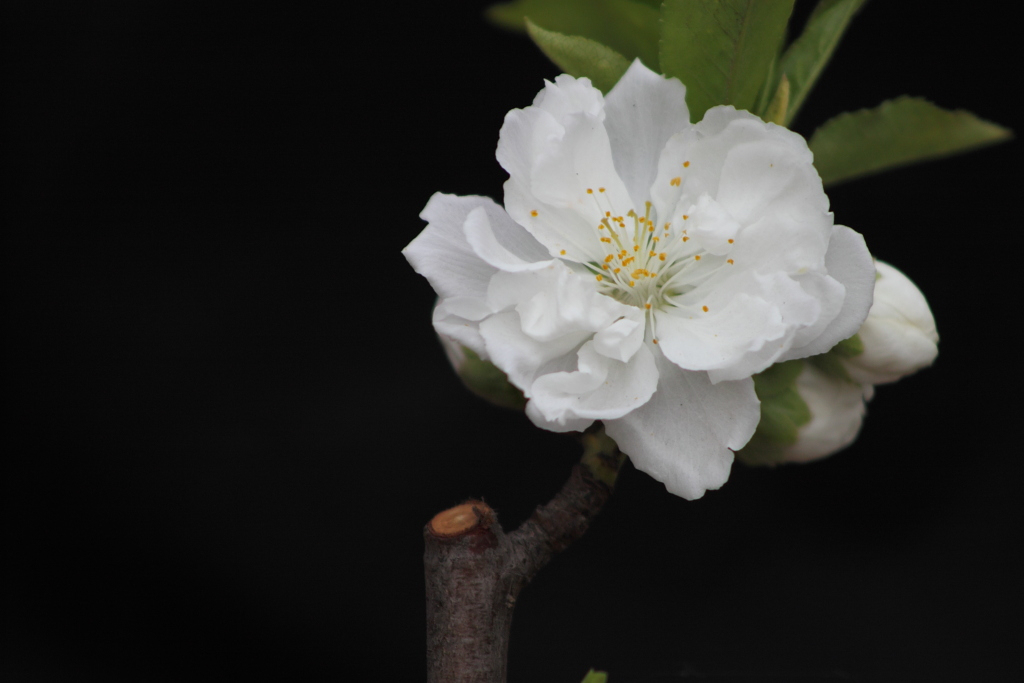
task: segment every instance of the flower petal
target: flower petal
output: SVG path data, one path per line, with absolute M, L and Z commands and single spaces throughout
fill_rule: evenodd
M 659 388 L 647 403 L 623 417 L 605 422 L 606 431 L 630 457 L 636 467 L 664 483 L 668 491 L 690 500 L 700 498 L 706 490 L 719 488 L 728 479 L 734 451 L 745 445 L 754 432 L 760 417 L 759 403 L 755 393 L 752 379 L 712 384 L 706 373 L 684 371 L 657 353 Z
M 469 213 L 464 225 L 465 238 L 479 257 L 490 265 L 503 271 L 514 272 L 544 268 L 550 261 L 547 252 L 530 234 L 502 211 L 498 221 L 499 231 L 508 247 L 501 243 L 492 227 L 487 213 L 483 207 L 478 207 Z
M 473 350 L 484 360 L 489 360 L 484 341 L 479 331 L 479 322 L 492 312 L 484 299 L 473 297 L 450 297 L 439 300 L 433 311 L 433 324 L 438 334 L 448 337 Z
M 845 226 L 833 226 L 825 259 L 827 274 L 845 288 L 845 297 L 838 313 L 817 337 L 784 356 L 783 360 L 806 357 L 827 352 L 839 342 L 850 337 L 857 332 L 867 316 L 872 303 L 875 283 L 875 267 L 862 235 Z
M 676 133 L 690 128 L 689 114 L 685 99 L 686 89 L 678 79 L 665 77 L 653 72 L 636 59 L 605 99 L 605 127 L 608 133 L 615 169 L 624 181 L 634 207 L 641 207 L 648 198 L 658 170 L 658 161 L 667 141 Z
M 489 198 L 472 196 L 464 197 L 435 193 L 428 202 L 420 216 L 429 224 L 402 252 L 416 272 L 426 277 L 441 298 L 464 296 L 484 298 L 489 282 L 496 269 L 482 260 L 474 251 L 465 238 L 463 226 L 469 213 L 476 208 L 482 208 L 491 215 L 498 215 L 505 212 Z
M 549 373 L 539 377 L 531 386 L 531 404 L 547 420 L 562 424 L 582 418 L 599 419 L 618 418 L 646 403 L 654 392 L 658 382 L 658 373 L 652 353 L 645 345 L 626 363 L 611 359 L 596 352 L 592 341 L 584 344 L 578 352 L 578 368 L 574 371 Z

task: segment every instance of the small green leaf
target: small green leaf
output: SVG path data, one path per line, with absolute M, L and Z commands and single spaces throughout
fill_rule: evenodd
M 854 335 L 845 340 L 839 342 L 830 352 L 837 354 L 842 358 L 851 358 L 864 353 L 864 344 L 858 333 Z
M 797 360 L 774 364 L 760 373 L 753 376 L 756 394 L 762 400 L 779 394 L 794 386 L 796 380 L 803 368 L 802 361 Z
M 783 74 L 780 80 L 776 92 L 768 106 L 763 117 L 765 121 L 780 125 L 784 125 L 790 94 L 790 84 L 787 76 Z
M 606 94 L 628 69 L 630 63 L 626 58 L 613 50 L 592 40 L 579 36 L 568 36 L 543 29 L 526 18 L 527 32 L 544 54 L 566 73 L 576 77 L 588 77 L 594 85 Z
M 506 374 L 491 363 L 482 359 L 471 349 L 464 347 L 465 360 L 458 369 L 458 375 L 468 389 L 475 394 L 498 406 L 518 410 L 523 410 L 526 404 L 526 400 L 521 391 L 509 382 Z
M 841 114 L 822 125 L 813 135 L 809 143 L 817 170 L 826 186 L 900 166 L 964 152 L 1010 139 L 1013 132 L 996 124 L 983 120 L 964 110 L 945 110 L 923 99 L 905 96 L 882 103 L 879 107 Z
M 652 70 L 659 71 L 658 54 L 658 10 L 649 3 L 626 0 L 518 0 L 510 3 L 494 5 L 485 12 L 488 19 L 507 29 L 525 31 L 525 17 L 548 30 L 570 36 L 580 36 L 609 47 L 630 62 L 637 57 Z
M 853 16 L 859 11 L 865 0 L 821 0 L 806 23 L 802 33 L 786 50 L 781 61 L 781 71 L 790 81 L 790 101 L 784 124 L 789 125 L 830 59 Z
M 607 683 L 608 675 L 606 672 L 602 672 L 591 669 L 587 674 L 581 683 Z
M 661 67 L 665 75 L 679 78 L 687 88 L 687 102 L 693 122 L 701 120 L 708 109 L 716 105 L 731 104 L 739 109 L 754 110 L 759 95 L 770 75 L 770 67 L 778 52 L 793 5 L 793 0 L 665 0 L 662 6 L 662 30 L 660 46 Z
M 756 393 L 761 403 L 761 417 L 755 433 L 746 446 L 736 452 L 736 456 L 748 465 L 773 465 L 784 461 L 785 448 L 798 440 L 800 427 L 810 422 L 812 416 L 808 406 L 796 388 L 796 381 L 805 366 L 801 359 L 773 365 L 761 373 L 753 376 Z

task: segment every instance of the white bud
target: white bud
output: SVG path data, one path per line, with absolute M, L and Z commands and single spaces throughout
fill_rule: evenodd
M 909 278 L 892 266 L 881 261 L 876 261 L 877 277 L 874 290 L 874 301 L 867 318 L 858 333 L 865 349 L 862 354 L 842 360 L 853 380 L 866 385 L 889 383 L 932 364 L 938 352 L 937 346 L 938 338 L 934 319 L 924 296 Z
M 866 410 L 865 399 L 871 397 L 871 386 L 864 387 L 823 372 L 810 363 L 806 363 L 796 380 L 795 388 L 806 404 L 811 414 L 810 422 L 799 427 L 797 441 L 785 447 L 782 452 L 784 462 L 806 462 L 828 456 L 850 445 L 855 439 L 861 427 Z

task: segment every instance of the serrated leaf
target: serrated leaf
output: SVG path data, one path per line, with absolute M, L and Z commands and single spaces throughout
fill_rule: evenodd
M 905 96 L 883 103 L 877 108 L 844 113 L 826 122 L 812 136 L 809 145 L 814 155 L 814 163 L 824 183 L 833 184 L 905 165 L 964 152 L 1010 139 L 1013 133 L 1002 126 L 983 120 L 964 110 L 945 110 L 923 99 Z
M 667 75 L 679 78 L 687 88 L 687 102 L 693 121 L 699 121 L 707 110 L 715 105 L 730 104 L 739 109 L 753 110 L 769 76 L 770 66 L 782 41 L 793 6 L 793 0 L 666 0 L 662 7 L 662 29 L 660 47 L 661 70 Z
M 541 28 L 526 18 L 527 32 L 544 54 L 566 73 L 576 77 L 586 77 L 604 93 L 608 92 L 628 69 L 630 62 L 617 52 L 595 41 L 579 36 L 569 36 Z
M 547 30 L 570 36 L 580 36 L 609 47 L 630 62 L 637 57 L 652 70 L 659 71 L 658 54 L 658 10 L 647 3 L 630 0 L 519 0 L 510 3 L 491 6 L 486 12 L 487 18 L 502 27 L 514 30 L 525 30 L 526 17 Z
M 821 0 L 809 18 L 802 33 L 786 50 L 781 61 L 781 71 L 790 80 L 790 101 L 784 124 L 789 125 L 830 59 L 852 18 L 864 4 L 865 0 Z

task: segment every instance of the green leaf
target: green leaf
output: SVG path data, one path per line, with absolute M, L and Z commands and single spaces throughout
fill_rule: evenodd
M 864 353 L 864 345 L 862 340 L 856 332 L 854 335 L 845 340 L 839 342 L 830 352 L 837 354 L 842 358 L 851 358 Z
M 790 101 L 784 124 L 789 125 L 830 59 L 852 18 L 864 4 L 865 0 L 821 0 L 806 23 L 802 33 L 786 50 L 781 61 L 781 71 L 790 81 Z
M 526 18 L 550 31 L 587 38 L 612 49 L 630 62 L 637 57 L 652 70 L 659 71 L 658 54 L 658 10 L 649 3 L 626 0 L 519 0 L 510 3 L 491 6 L 486 12 L 486 17 L 503 28 L 524 31 Z
M 628 69 L 630 62 L 617 52 L 595 41 L 579 36 L 568 36 L 541 28 L 526 18 L 527 32 L 544 54 L 566 73 L 576 77 L 588 77 L 594 85 L 606 94 Z
M 964 110 L 945 110 L 923 99 L 904 96 L 882 103 L 879 107 L 841 114 L 822 125 L 813 135 L 809 143 L 817 170 L 826 186 L 908 164 L 951 155 L 1008 140 L 1013 136 L 1011 131 L 996 124 L 983 120 Z
M 692 121 L 699 121 L 707 110 L 715 105 L 730 104 L 739 109 L 753 110 L 770 74 L 770 68 L 785 34 L 786 26 L 793 7 L 793 0 L 665 0 L 662 7 L 662 30 L 660 46 L 661 67 L 665 75 L 679 78 L 687 88 L 687 101 Z
M 498 406 L 517 410 L 523 410 L 526 404 L 526 400 L 521 391 L 509 382 L 506 374 L 488 361 L 481 359 L 478 354 L 466 347 L 462 348 L 466 359 L 458 369 L 458 375 L 468 389 L 475 394 L 488 401 Z
M 783 461 L 785 448 L 798 440 L 800 427 L 810 422 L 811 416 L 809 407 L 796 389 L 796 381 L 804 366 L 803 361 L 795 360 L 774 365 L 753 377 L 756 393 L 761 403 L 761 417 L 755 433 L 747 445 L 735 453 L 739 459 L 749 465 L 772 465 Z
M 581 683 L 607 683 L 608 675 L 606 672 L 602 672 L 591 669 L 587 674 Z

